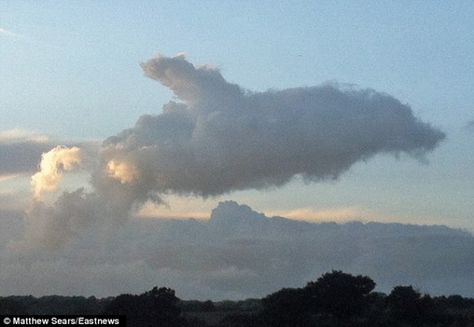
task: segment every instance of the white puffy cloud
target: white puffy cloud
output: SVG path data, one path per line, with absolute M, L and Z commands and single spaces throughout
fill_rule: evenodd
M 43 192 L 55 192 L 58 188 L 58 186 L 63 177 L 63 171 L 69 171 L 77 167 L 82 161 L 82 156 L 80 148 L 76 147 L 72 147 L 68 148 L 63 146 L 58 146 L 43 154 L 42 153 L 41 162 L 39 166 L 40 170 L 32 176 L 31 181 L 33 189 L 33 197 L 38 200 L 39 200 Z

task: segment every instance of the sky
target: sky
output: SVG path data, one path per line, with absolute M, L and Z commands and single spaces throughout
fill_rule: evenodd
M 31 200 L 31 176 L 41 160 L 41 154 L 59 145 L 88 149 L 111 136 L 120 135 L 110 143 L 117 148 L 132 146 L 121 132 L 134 126 L 141 115 L 161 115 L 163 106 L 170 101 L 187 101 L 168 86 L 160 72 L 146 72 L 154 67 L 150 60 L 159 54 L 176 60 L 171 64 L 209 65 L 211 72 L 219 70 L 225 80 L 266 97 L 279 90 L 317 86 L 326 83 L 339 83 L 390 95 L 404 105 L 409 105 L 415 117 L 446 135 L 421 155 L 415 156 L 405 147 L 393 150 L 383 147 L 349 161 L 348 167 L 340 170 L 333 179 L 318 171 L 309 171 L 313 181 L 305 180 L 296 174 L 270 176 L 276 180 L 262 178 L 258 188 L 247 181 L 228 180 L 232 187 L 192 188 L 194 180 L 166 187 L 148 186 L 162 195 L 155 205 L 147 201 L 137 215 L 144 217 L 187 217 L 206 218 L 219 201 L 232 199 L 249 205 L 257 211 L 311 221 L 332 220 L 340 221 L 353 220 L 445 225 L 474 231 L 474 172 L 473 85 L 474 67 L 473 3 L 466 1 L 436 3 L 405 1 L 394 2 L 312 1 L 305 2 L 243 1 L 168 1 L 1 1 L 0 10 L 0 142 L 7 150 L 1 150 L 0 203 L 4 210 L 26 210 Z M 89 182 L 99 173 L 84 167 L 77 172 L 67 173 L 60 188 L 73 191 L 80 185 L 99 191 L 80 198 L 109 196 L 107 181 Z M 123 186 L 128 181 L 120 173 L 131 167 L 117 159 L 140 160 L 128 153 L 106 152 L 96 160 L 112 158 L 106 166 L 109 176 L 116 176 Z M 79 161 L 72 150 L 68 153 L 71 171 Z M 141 193 L 128 203 L 144 202 L 148 194 Z M 151 153 L 160 170 L 171 173 L 161 161 Z M 22 146 L 20 151 L 12 157 L 14 145 Z M 131 132 L 141 136 L 139 126 Z M 43 192 L 57 191 L 53 185 Z M 34 162 L 33 171 L 26 163 Z

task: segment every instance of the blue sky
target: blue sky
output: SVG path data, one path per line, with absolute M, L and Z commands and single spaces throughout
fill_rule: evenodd
M 352 218 L 430 224 L 444 224 L 473 230 L 474 194 L 474 132 L 465 127 L 474 119 L 474 95 L 473 91 L 474 61 L 473 2 L 358 1 L 336 2 L 212 1 L 1 1 L 0 10 L 0 131 L 19 129 L 47 134 L 52 138 L 65 141 L 89 139 L 100 140 L 132 126 L 141 114 L 160 114 L 162 105 L 172 98 L 172 92 L 146 77 L 138 65 L 159 52 L 170 56 L 183 51 L 194 64 L 209 64 L 220 68 L 225 78 L 246 88 L 259 91 L 316 85 L 326 81 L 350 83 L 388 93 L 411 106 L 416 115 L 444 131 L 448 138 L 428 157 L 429 165 L 403 156 L 399 159 L 379 155 L 374 159 L 357 164 L 336 182 L 306 184 L 297 180 L 284 187 L 267 191 L 241 191 L 203 201 L 199 199 L 171 199 L 176 211 L 207 212 L 217 201 L 230 198 L 247 203 L 257 210 L 284 214 L 301 212 L 319 217 L 318 212 L 351 212 Z M 0 183 L 0 190 L 29 188 L 29 180 L 20 178 Z

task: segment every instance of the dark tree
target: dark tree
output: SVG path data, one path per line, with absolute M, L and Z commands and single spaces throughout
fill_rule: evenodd
M 262 301 L 263 306 L 262 319 L 264 321 L 266 326 L 297 327 L 310 326 L 311 318 L 308 305 L 308 299 L 306 298 L 306 294 L 303 289 L 283 289 L 265 297 Z
M 22 299 L 23 298 L 17 297 L 9 297 L 5 298 L 0 298 L 0 313 L 1 315 L 26 314 L 27 312 L 27 301 L 25 301 L 26 297 Z
M 309 282 L 305 288 L 308 298 L 310 298 L 312 312 L 321 314 L 334 316 L 338 318 L 348 318 L 354 316 L 360 315 L 362 311 L 367 305 L 370 299 L 369 294 L 375 287 L 375 282 L 367 276 L 355 276 L 339 271 L 333 271 L 323 275 L 314 282 Z
M 152 290 L 140 295 L 131 295 L 127 294 L 116 297 L 105 309 L 105 314 L 119 314 L 126 315 L 128 326 L 146 327 L 151 326 L 161 326 L 168 327 L 183 326 L 184 322 L 180 315 L 181 311 L 178 305 L 179 300 L 175 295 L 174 290 L 167 288 L 159 288 L 155 287 Z
M 431 297 L 427 295 L 423 295 L 417 291 L 411 286 L 396 286 L 386 299 L 387 306 L 391 316 L 400 321 L 410 322 L 421 321 L 421 320 L 426 321 L 432 320 L 434 313 L 434 302 Z

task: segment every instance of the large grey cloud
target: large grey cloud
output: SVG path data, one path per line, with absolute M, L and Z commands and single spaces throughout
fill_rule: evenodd
M 172 101 L 165 105 L 161 114 L 141 116 L 134 127 L 106 140 L 103 155 L 104 165 L 112 160 L 126 163 L 134 169 L 135 188 L 141 198 L 150 192 L 164 193 L 168 192 L 194 194 L 204 196 L 215 195 L 236 190 L 254 188 L 258 189 L 285 184 L 294 176 L 300 175 L 309 180 L 316 180 L 336 178 L 358 161 L 367 159 L 379 153 L 398 154 L 404 152 L 418 157 L 434 149 L 445 136 L 442 132 L 415 117 L 409 106 L 386 94 L 369 89 L 361 89 L 333 84 L 287 89 L 279 91 L 252 92 L 226 81 L 217 69 L 206 66 L 196 67 L 180 55 L 172 58 L 159 56 L 141 64 L 146 76 L 158 81 L 173 91 L 179 102 Z
M 94 229 L 62 247 L 62 251 L 21 254 L 6 250 L 8 240 L 18 235 L 22 220 L 11 216 L 0 220 L 0 237 L 4 237 L 0 245 L 0 295 L 19 294 L 75 294 L 105 296 L 128 292 L 140 293 L 156 285 L 173 287 L 181 298 L 217 299 L 260 297 L 284 287 L 300 287 L 331 269 L 339 269 L 356 274 L 368 274 L 378 283 L 378 290 L 389 291 L 393 286 L 411 284 L 425 292 L 437 294 L 451 294 L 474 295 L 474 237 L 469 233 L 440 226 L 425 226 L 373 223 L 364 224 L 355 222 L 343 224 L 327 223 L 315 224 L 290 220 L 279 217 L 269 218 L 235 202 L 224 202 L 213 210 L 210 221 L 137 219 L 129 221 L 117 229 L 99 230 Z M 81 210 L 82 203 L 76 203 L 75 214 Z

